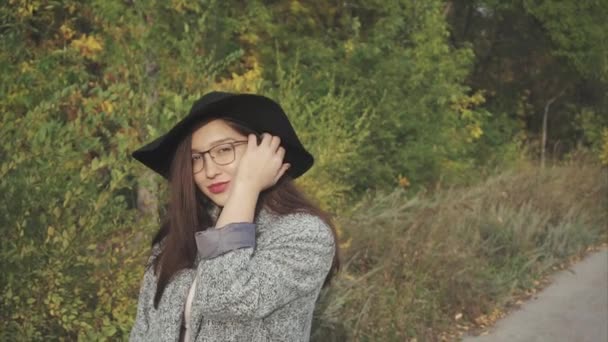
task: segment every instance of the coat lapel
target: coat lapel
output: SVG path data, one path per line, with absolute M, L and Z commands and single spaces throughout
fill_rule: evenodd
M 171 340 L 177 341 L 179 338 L 180 330 L 183 318 L 185 304 L 189 288 L 194 278 L 194 270 L 190 269 L 185 269 L 178 272 L 174 278 L 167 286 L 160 301 L 158 310 L 161 329 L 162 332 L 167 333 L 171 336 Z
M 195 340 L 203 320 L 204 319 L 203 314 L 204 308 L 198 295 L 206 284 L 197 281 L 196 288 L 192 304 L 190 317 L 191 319 L 190 326 L 192 330 L 190 335 L 193 342 Z M 261 231 L 266 230 L 269 226 L 273 216 L 266 208 L 261 209 L 259 214 L 255 221 L 256 225 L 256 230 Z M 196 269 L 192 270 L 192 274 L 190 276 L 190 282 L 186 291 L 187 293 L 195 275 L 199 273 L 205 272 L 203 259 L 198 254 L 195 263 L 197 265 Z M 218 211 L 216 211 L 211 215 L 217 214 L 213 217 L 217 218 Z

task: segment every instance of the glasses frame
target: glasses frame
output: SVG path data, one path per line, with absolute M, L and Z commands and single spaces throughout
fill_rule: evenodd
M 193 152 L 191 159 L 195 155 L 200 155 L 203 161 L 202 167 L 198 171 L 194 171 L 194 160 L 192 163 L 193 174 L 197 174 L 204 170 L 205 162 L 204 155 L 208 153 L 212 161 L 217 165 L 227 165 L 231 163 L 235 160 L 236 156 L 236 146 L 246 143 L 248 143 L 248 140 L 241 140 L 235 141 L 224 142 L 217 145 L 205 151 L 197 152 Z M 232 145 L 232 158 L 230 162 L 222 163 L 218 163 L 215 159 L 211 152 L 213 150 L 224 145 Z

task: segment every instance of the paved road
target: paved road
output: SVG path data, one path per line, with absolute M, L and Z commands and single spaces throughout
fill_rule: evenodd
M 553 276 L 553 282 L 539 293 L 537 298 L 526 302 L 518 309 L 497 322 L 488 335 L 476 337 L 464 337 L 463 342 L 545 342 L 608 342 L 608 249 L 604 248 L 600 251 L 591 254 L 581 261 L 572 266 L 569 270 L 562 271 Z

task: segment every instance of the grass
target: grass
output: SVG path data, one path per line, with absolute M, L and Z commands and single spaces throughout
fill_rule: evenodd
M 313 341 L 433 341 L 450 339 L 459 325 L 472 325 L 502 309 L 519 294 L 534 287 L 538 279 L 572 256 L 585 251 L 588 247 L 608 240 L 608 171 L 597 166 L 569 164 L 550 167 L 543 170 L 530 166 L 504 172 L 467 188 L 439 190 L 431 194 L 410 194 L 407 190 L 397 189 L 391 193 L 371 195 L 364 199 L 338 221 L 351 245 L 343 252 L 344 268 L 331 286 L 323 291 L 316 311 L 312 337 Z

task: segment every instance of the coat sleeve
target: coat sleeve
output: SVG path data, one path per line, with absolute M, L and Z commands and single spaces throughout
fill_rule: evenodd
M 149 327 L 149 311 L 152 300 L 154 284 L 153 269 L 151 263 L 160 250 L 157 244 L 152 250 L 152 254 L 148 260 L 146 269 L 140 287 L 138 299 L 136 318 L 130 333 L 129 341 L 145 341 Z
M 331 230 L 319 217 L 309 214 L 297 213 L 281 217 L 271 228 L 274 234 L 272 242 L 261 249 L 250 247 L 235 249 L 210 259 L 201 260 L 197 268 L 197 291 L 194 298 L 202 308 L 202 316 L 215 319 L 238 318 L 242 319 L 263 318 L 284 305 L 321 287 L 331 266 L 335 251 L 335 244 Z

